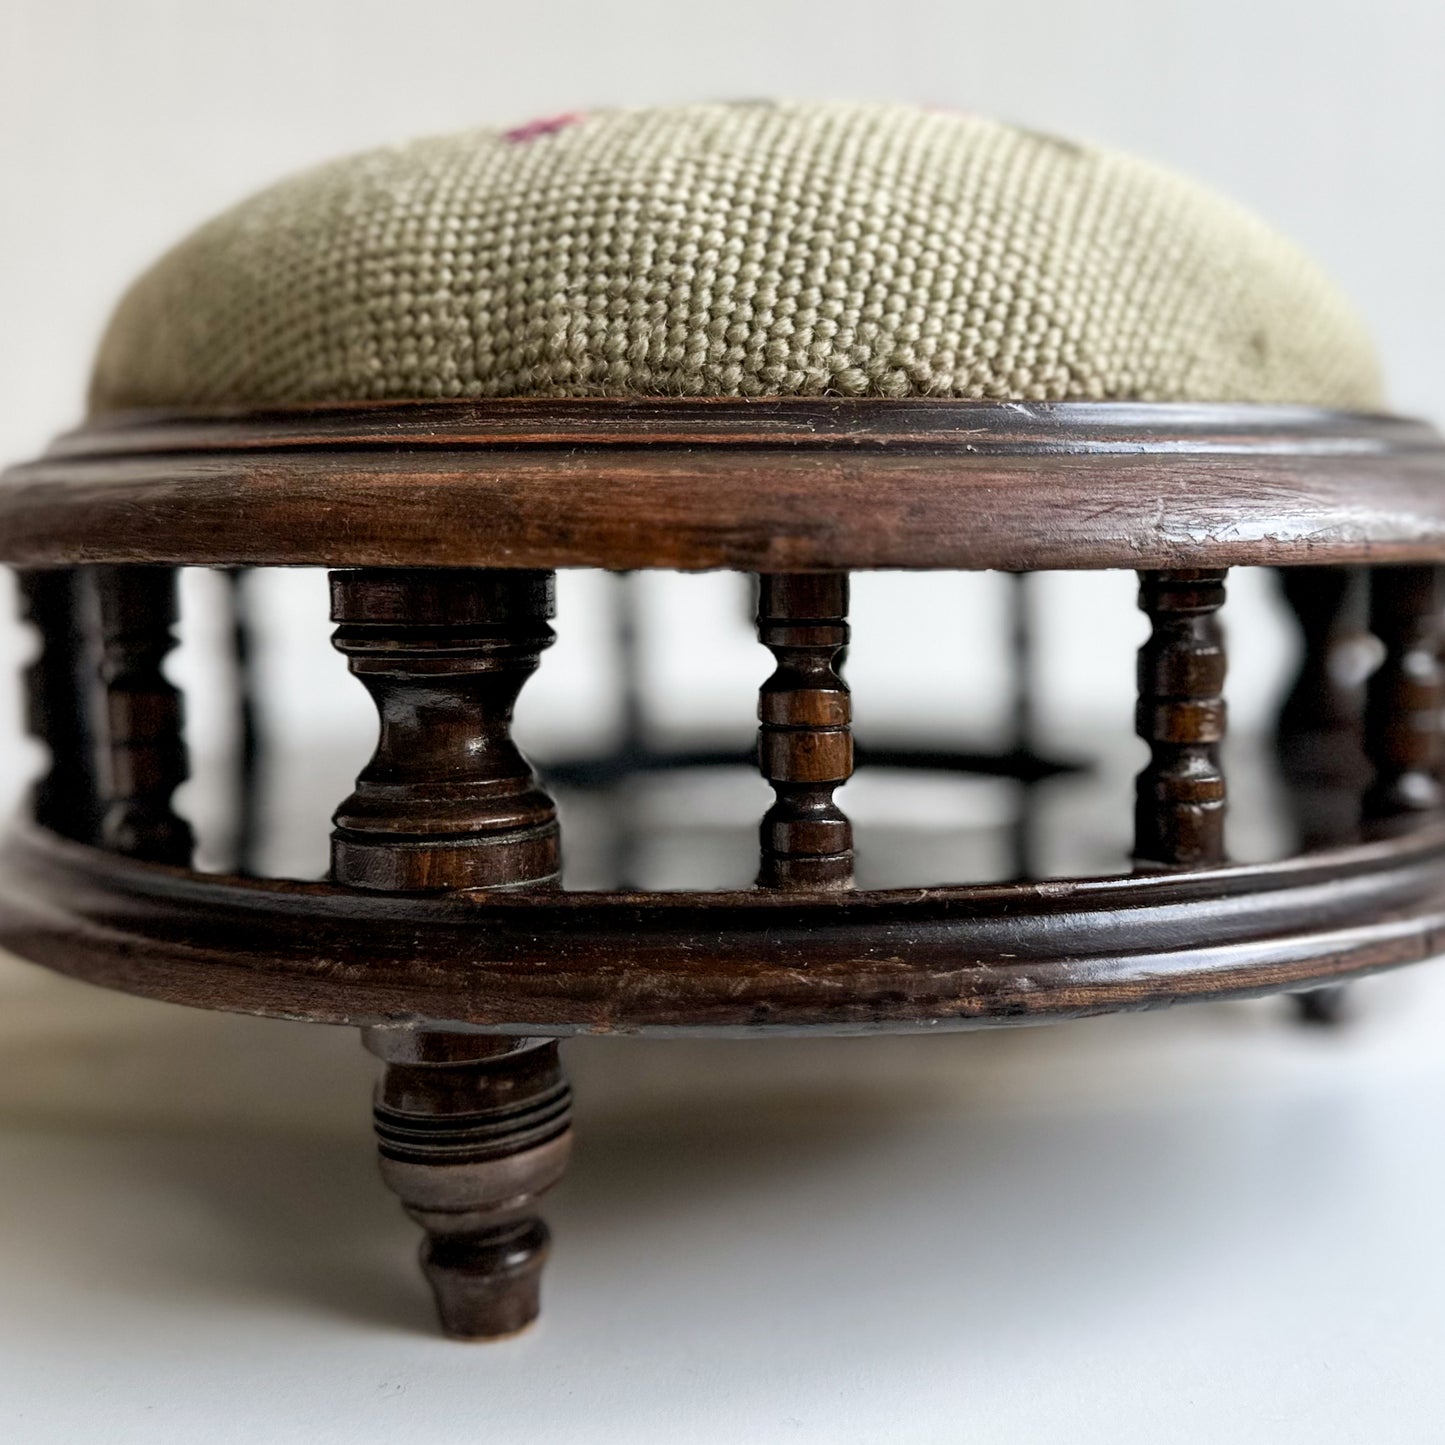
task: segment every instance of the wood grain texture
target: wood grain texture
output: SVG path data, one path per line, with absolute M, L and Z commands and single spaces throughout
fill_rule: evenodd
M 1301 987 L 1430 957 L 1445 948 L 1445 827 L 1430 822 L 1404 836 L 1277 863 L 1034 883 L 779 895 L 764 891 L 688 893 L 457 892 L 435 896 L 387 895 L 321 884 L 218 877 L 137 862 L 29 829 L 14 833 L 0 854 L 0 945 L 57 970 L 125 991 L 206 1007 L 351 1024 L 455 1023 L 522 1035 L 564 1035 L 580 1032 L 868 1032 L 1010 1024 Z
M 93 561 L 247 565 L 678 568 L 778 572 L 896 567 L 925 569 L 1176 568 L 1266 564 L 1434 560 L 1445 555 L 1445 455 L 1436 432 L 1418 422 L 1280 407 L 985 403 L 914 401 L 630 401 L 419 403 L 237 415 L 111 418 L 60 441 L 49 455 L 0 479 L 0 561 L 31 566 Z

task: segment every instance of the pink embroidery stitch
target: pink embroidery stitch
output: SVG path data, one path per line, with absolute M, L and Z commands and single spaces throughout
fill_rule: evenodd
M 510 143 L 525 143 L 542 136 L 549 135 L 580 122 L 584 117 L 582 112 L 573 112 L 537 119 L 503 133 L 503 139 Z

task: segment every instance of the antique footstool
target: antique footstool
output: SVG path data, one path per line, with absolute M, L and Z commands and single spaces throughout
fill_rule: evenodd
M 1151 165 L 967 115 L 883 105 L 747 104 L 581 114 L 419 142 L 331 164 L 275 186 L 208 224 L 159 261 L 123 299 L 99 351 L 88 422 L 0 483 L 0 560 L 14 568 L 43 649 L 29 670 L 30 725 L 53 759 L 0 857 L 0 945 L 36 962 L 109 987 L 199 1006 L 357 1026 L 385 1066 L 374 1110 L 384 1177 L 425 1232 L 423 1262 L 449 1334 L 494 1338 L 533 1319 L 548 1235 L 535 1211 L 567 1164 L 570 1108 L 557 1040 L 581 1032 L 856 1032 L 963 1029 L 1270 992 L 1318 990 L 1438 951 L 1445 912 L 1445 837 L 1439 813 L 1439 564 L 1445 560 L 1445 450 L 1427 425 L 1382 414 L 1375 359 L 1351 310 L 1308 261 L 1246 213 Z M 841 675 L 851 571 L 1129 569 L 1151 630 L 1138 659 L 1137 731 L 1150 753 L 1137 782 L 1133 856 L 1110 874 L 854 887 L 854 834 L 834 794 L 854 771 L 849 691 Z M 550 640 L 559 568 L 725 570 L 757 576 L 757 633 L 777 662 L 759 697 L 758 763 L 776 798 L 762 821 L 755 887 L 720 891 L 562 888 L 557 807 L 510 738 L 513 704 Z M 381 717 L 376 753 L 336 812 L 326 879 L 199 871 L 171 795 L 187 774 L 180 699 L 163 672 L 180 568 L 330 568 L 335 641 Z M 1305 654 L 1280 720 L 1275 771 L 1295 840 L 1265 860 L 1231 864 L 1225 842 L 1223 606 L 1227 568 L 1280 567 Z M 1055 765 L 1023 745 L 986 758 L 905 743 L 858 754 L 865 768 L 976 769 L 1027 781 Z M 572 771 L 578 787 L 630 788 L 643 771 L 735 761 L 727 754 L 650 752 L 634 738 Z M 1368 682 L 1336 666 L 1341 648 L 1372 636 Z M 933 618 L 928 648 L 946 646 L 953 622 Z

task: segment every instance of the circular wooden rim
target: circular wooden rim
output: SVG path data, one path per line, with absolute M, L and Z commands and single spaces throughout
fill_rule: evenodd
M 1279 406 L 854 400 L 514 400 L 409 402 L 201 414 L 115 414 L 61 438 L 44 457 L 0 477 L 0 562 L 29 567 L 91 562 L 220 565 L 577 567 L 753 570 L 1144 568 L 1445 560 L 1445 446 L 1432 427 L 1408 419 Z
M 371 894 L 320 883 L 237 879 L 142 863 L 25 827 L 13 834 L 0 855 L 0 944 L 23 957 L 107 987 L 190 1005 L 333 1023 L 442 1022 L 542 1036 L 590 1032 L 858 1032 L 969 1028 L 1153 1007 L 1185 999 L 1234 997 L 1317 985 L 1431 957 L 1445 948 L 1445 824 L 1433 824 L 1405 837 L 1262 865 L 1108 878 L 847 893 L 483 893 L 422 896 Z

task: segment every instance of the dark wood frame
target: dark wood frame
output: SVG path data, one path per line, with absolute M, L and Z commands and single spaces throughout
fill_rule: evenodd
M 978 1027 L 1324 985 L 1433 955 L 1445 945 L 1445 820 L 1441 816 L 1440 574 L 1445 558 L 1445 446 L 1420 422 L 1280 407 L 849 401 L 627 401 L 419 403 L 100 419 L 0 479 L 0 561 L 22 570 L 24 601 L 46 644 L 29 673 L 31 727 L 55 755 L 25 823 L 0 848 L 0 946 L 91 982 L 188 1004 L 361 1026 L 385 1066 L 375 1114 L 385 1177 L 428 1234 L 424 1260 L 447 1330 L 471 1338 L 509 1333 L 534 1317 L 547 1238 L 535 1204 L 561 1173 L 572 1135 L 555 1037 L 583 1031 L 837 1032 Z M 872 891 L 853 888 L 851 826 L 833 796 L 855 762 L 843 677 L 849 571 L 878 568 L 1135 568 L 1151 635 L 1140 653 L 1137 728 L 1151 753 L 1137 786 L 1134 872 L 1119 877 Z M 564 892 L 554 805 L 510 739 L 511 705 L 550 637 L 552 569 L 567 566 L 725 568 L 760 574 L 759 634 L 778 664 L 760 692 L 759 764 L 776 797 L 761 827 L 758 887 L 748 892 Z M 189 833 L 170 805 L 185 770 L 179 700 L 160 669 L 170 642 L 174 567 L 330 566 L 337 645 L 377 701 L 378 751 L 335 816 L 332 881 L 314 883 L 192 872 Z M 1216 620 L 1231 565 L 1300 569 L 1287 594 L 1303 623 L 1307 651 L 1277 742 L 1300 805 L 1302 852 L 1273 864 L 1229 865 L 1224 852 L 1224 641 Z M 1363 692 L 1335 687 L 1328 664 L 1350 587 L 1364 570 L 1383 661 Z M 680 761 L 637 750 L 635 721 L 624 755 L 578 765 L 602 778 Z M 1019 778 L 1052 766 L 1023 750 L 991 762 Z M 902 752 L 893 761 L 958 765 L 961 755 Z
M 732 569 L 751 573 L 889 568 L 1029 571 L 1064 568 L 1172 568 L 1438 561 L 1445 553 L 1445 502 L 1438 435 L 1420 421 L 1286 407 L 1087 403 L 726 399 L 399 403 L 221 415 L 114 415 L 59 439 L 46 456 L 0 479 L 0 561 L 30 568 L 93 562 L 244 566 Z
M 1433 825 L 1403 837 L 1260 864 L 1093 879 L 878 891 L 522 894 L 483 892 L 412 896 L 353 891 L 330 884 L 219 877 L 137 862 L 38 832 L 14 833 L 0 858 L 0 944 L 57 970 L 113 988 L 199 1006 L 350 1025 L 427 1020 L 525 1034 L 807 1031 L 842 1033 L 1009 1024 L 1307 987 L 1429 957 L 1441 950 L 1445 903 L 1445 832 Z

